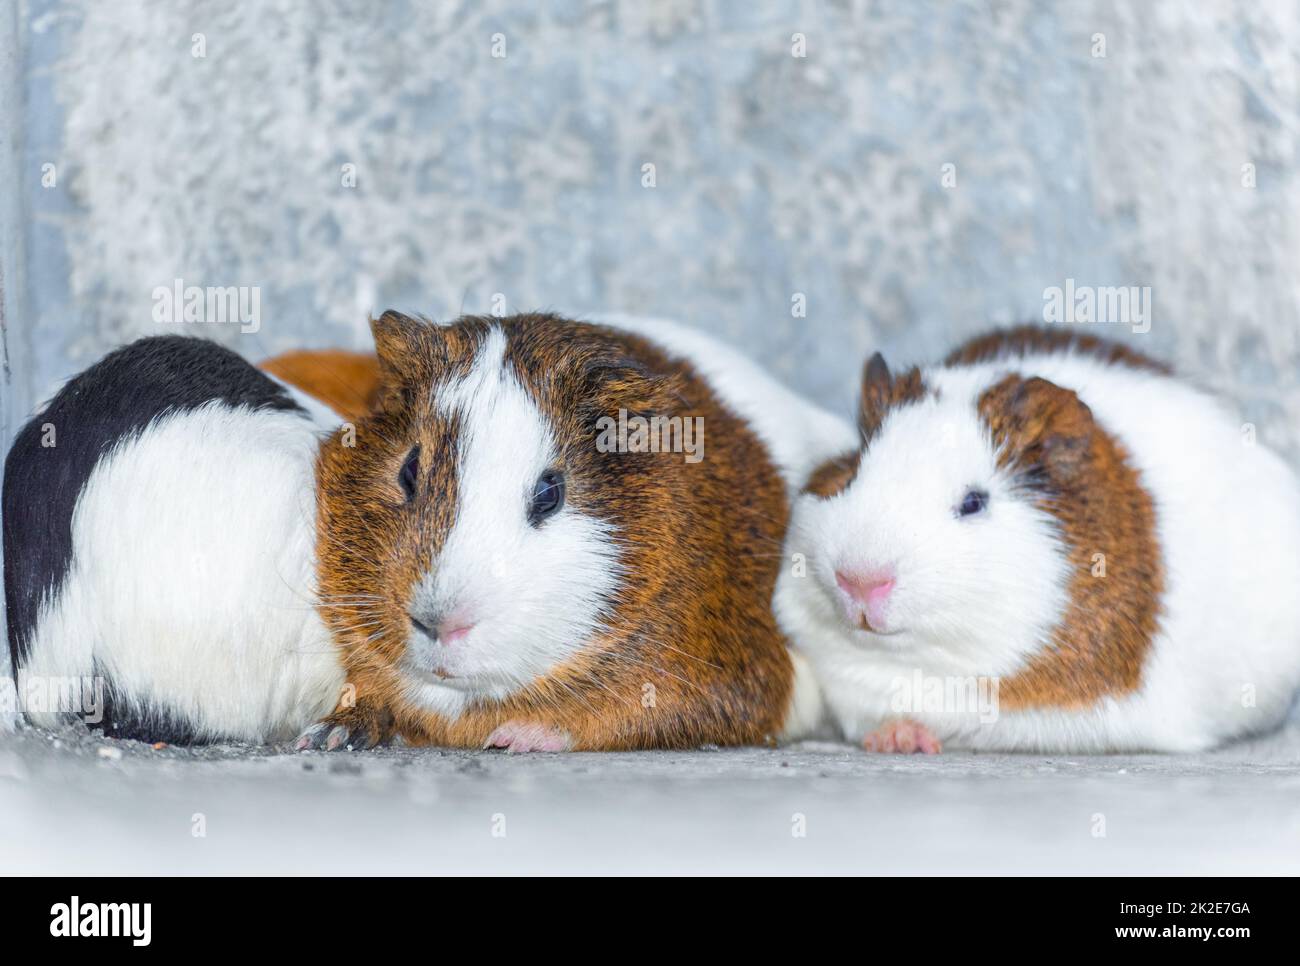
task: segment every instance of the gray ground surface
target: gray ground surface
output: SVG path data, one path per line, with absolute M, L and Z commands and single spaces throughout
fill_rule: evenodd
M 360 754 L 287 754 L 238 748 L 157 751 L 142 744 L 25 731 L 0 738 L 0 871 L 26 873 L 501 873 L 762 873 L 1056 873 L 1111 874 L 1300 873 L 1300 727 L 1216 753 L 1184 757 L 1133 756 L 1087 758 L 946 754 L 935 758 L 871 756 L 849 747 L 818 743 L 783 749 L 703 750 L 685 753 L 535 755 L 396 749 Z

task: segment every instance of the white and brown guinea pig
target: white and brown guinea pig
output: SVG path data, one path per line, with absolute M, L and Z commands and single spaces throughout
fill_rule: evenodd
M 546 315 L 467 317 L 443 326 L 390 312 L 372 323 L 381 374 L 376 410 L 357 424 L 355 446 L 341 432 L 322 449 L 319 471 L 320 591 L 342 605 L 326 612 L 357 695 L 300 740 L 300 748 L 362 748 L 399 733 L 409 743 L 516 750 L 621 749 L 766 742 L 817 713 L 816 693 L 797 672 L 770 610 L 790 495 L 818 462 L 852 442 L 852 430 L 791 394 L 741 355 L 686 328 L 652 320 L 597 325 Z M 638 441 L 612 447 L 601 437 L 619 417 L 674 420 L 695 434 L 675 451 L 645 452 Z
M 317 608 L 314 468 L 320 441 L 340 423 L 336 415 L 259 371 L 233 352 L 207 340 L 166 335 L 140 340 L 113 352 L 68 382 L 16 437 L 5 461 L 3 488 L 4 580 L 9 642 L 19 699 L 32 722 L 51 727 L 76 718 L 113 736 L 182 743 L 220 740 L 258 742 L 291 738 L 335 705 L 344 681 L 340 661 Z
M 833 715 L 847 736 L 875 750 L 936 751 L 941 744 L 954 748 L 1056 752 L 1191 751 L 1275 726 L 1284 719 L 1300 678 L 1300 483 L 1277 455 L 1243 437 L 1240 424 L 1212 399 L 1125 345 L 1027 326 L 986 336 L 961 347 L 940 366 L 891 374 L 878 354 L 866 365 L 860 408 L 860 446 L 815 472 L 793 511 L 786 552 L 806 555 L 806 574 L 784 569 L 774 602 L 780 623 L 813 664 Z

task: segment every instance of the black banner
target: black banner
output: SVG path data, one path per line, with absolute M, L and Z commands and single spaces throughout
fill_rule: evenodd
M 11 949 L 32 945 L 65 946 L 78 956 L 110 948 L 129 955 L 153 950 L 256 951 L 262 944 L 292 942 L 296 954 L 338 954 L 352 947 L 370 949 L 387 930 L 411 940 L 411 923 L 430 924 L 431 904 L 459 931 L 498 920 L 510 906 L 520 911 L 517 926 L 540 936 L 580 925 L 585 932 L 642 934 L 643 929 L 675 931 L 674 918 L 691 931 L 714 918 L 718 938 L 767 940 L 777 922 L 788 940 L 809 929 L 813 940 L 837 943 L 832 922 L 854 931 L 850 941 L 859 948 L 868 943 L 863 928 L 893 942 L 917 935 L 936 948 L 988 948 L 1041 940 L 1070 951 L 1100 947 L 1175 948 L 1197 945 L 1233 952 L 1261 940 L 1284 941 L 1293 930 L 1293 879 L 1100 879 L 866 880 L 851 888 L 809 892 L 796 884 L 778 891 L 764 887 L 764 904 L 773 914 L 746 921 L 733 902 L 692 904 L 690 884 L 676 887 L 671 910 L 636 900 L 617 910 L 584 897 L 581 884 L 572 885 L 572 896 L 548 889 L 548 901 L 485 895 L 479 884 L 465 891 L 465 901 L 443 908 L 454 891 L 413 882 L 343 879 L 304 881 L 257 879 L 32 879 L 7 899 L 6 940 Z M 536 886 L 500 884 L 498 890 L 533 890 Z M 635 909 L 647 910 L 648 922 L 635 922 Z M 734 900 L 741 904 L 745 885 L 736 884 Z M 846 898 L 822 898 L 835 891 Z

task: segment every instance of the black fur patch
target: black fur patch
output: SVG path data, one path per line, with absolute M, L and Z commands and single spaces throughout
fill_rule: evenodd
M 99 730 L 107 737 L 141 741 L 149 743 L 163 742 L 173 745 L 184 746 L 208 743 L 198 736 L 192 724 L 183 717 L 149 705 L 145 702 L 126 700 L 96 662 L 95 677 L 103 683 L 103 716 L 100 722 L 88 726 L 94 730 Z
M 41 604 L 57 595 L 71 563 L 73 514 L 81 492 L 98 462 L 120 441 L 138 434 L 161 415 L 194 409 L 215 400 L 256 409 L 302 411 L 287 390 L 232 351 L 208 340 L 179 336 L 144 338 L 117 350 L 69 381 L 41 414 L 33 417 L 16 437 L 6 458 L 0 511 L 3 515 L 4 586 L 10 651 L 14 671 L 25 665 Z M 43 446 L 47 426 L 53 429 L 55 446 Z

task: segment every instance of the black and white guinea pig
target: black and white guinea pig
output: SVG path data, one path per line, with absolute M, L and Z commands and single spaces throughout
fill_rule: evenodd
M 874 750 L 935 752 L 939 747 L 1056 752 L 1178 751 L 1202 749 L 1276 725 L 1284 718 L 1300 680 L 1300 486 L 1282 460 L 1252 438 L 1214 399 L 1172 376 L 1166 367 L 1118 343 L 1026 326 L 989 335 L 963 346 L 939 366 L 893 374 L 878 354 L 865 368 L 859 418 L 860 446 L 816 470 L 793 511 L 786 552 L 807 566 L 783 568 L 774 601 L 780 625 L 812 662 L 833 715 L 847 736 Z
M 341 665 L 316 606 L 315 461 L 321 439 L 339 423 L 333 415 L 212 341 L 164 335 L 143 339 L 113 352 L 66 384 L 17 436 L 5 462 L 3 489 L 4 580 L 9 643 L 19 700 L 33 723 L 53 727 L 75 716 L 110 735 L 184 743 L 220 740 L 263 742 L 291 736 L 336 704 L 343 681 Z

